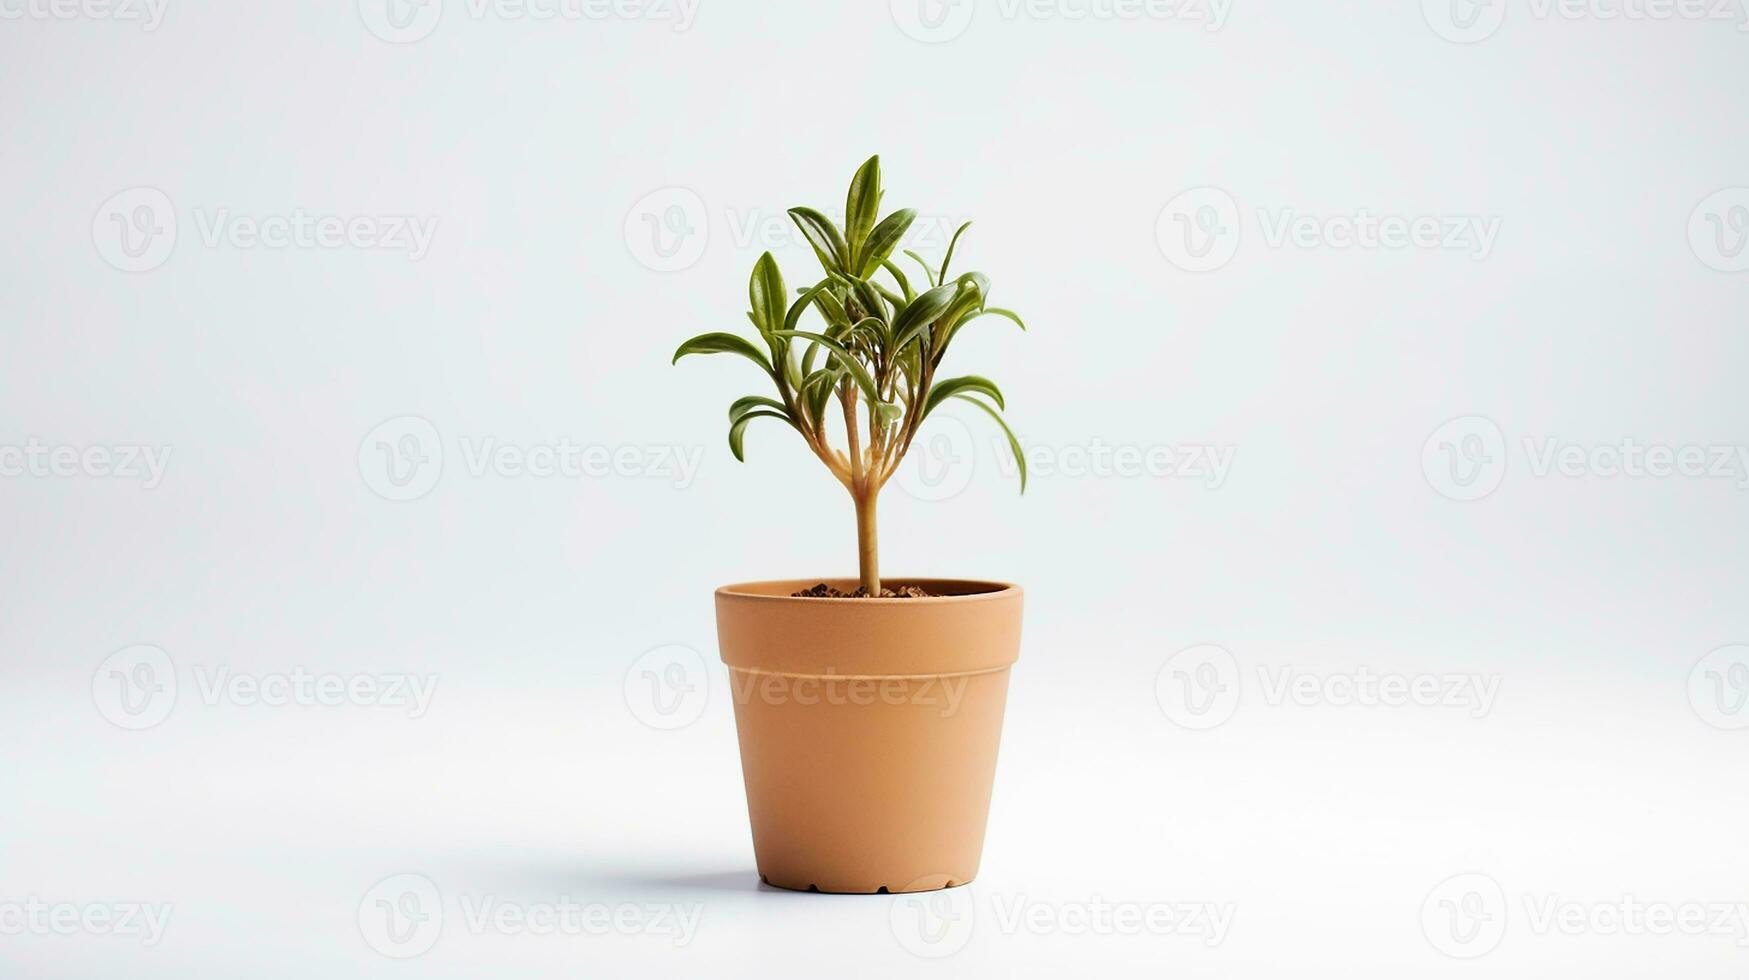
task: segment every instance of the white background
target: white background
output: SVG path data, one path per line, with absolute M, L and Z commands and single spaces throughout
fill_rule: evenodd
M 7 538 L 0 559 L 0 973 L 22 977 L 980 975 L 1743 976 L 1749 923 L 1694 935 L 1638 934 L 1609 916 L 1624 901 L 1676 910 L 1749 902 L 1746 536 L 1749 211 L 1749 33 L 1688 8 L 1384 2 L 1122 6 L 704 1 L 681 30 L 677 9 L 426 6 L 171 0 L 160 11 L 0 0 L 0 508 Z M 852 169 L 881 152 L 889 206 L 920 209 L 918 251 L 939 257 L 941 223 L 974 218 L 955 266 L 984 270 L 1030 331 L 985 319 L 956 346 L 955 365 L 1000 382 L 1036 470 L 1022 497 L 987 423 L 943 421 L 881 510 L 886 571 L 1015 580 L 1029 601 L 981 877 L 945 907 L 959 931 L 932 947 L 901 899 L 787 894 L 757 887 L 710 591 L 726 581 L 851 573 L 854 525 L 845 493 L 782 427 L 752 428 L 744 466 L 724 446 L 724 407 L 755 388 L 743 362 L 668 359 L 684 337 L 744 328 L 747 270 L 770 247 L 796 283 L 814 272 L 782 209 L 803 203 L 838 213 Z M 213 678 L 269 683 L 300 670 L 312 676 L 434 679 L 429 704 L 265 705 Z M 524 453 L 562 444 L 689 455 L 697 472 L 544 475 L 469 462 L 486 441 Z M 523 909 L 569 900 L 628 912 L 619 930 L 536 936 L 469 922 L 484 900 Z M 1330 245 L 1361 214 L 1496 229 L 1487 247 Z M 170 905 L 161 937 L 32 926 L 29 903 Z M 1488 704 L 1339 704 L 1360 674 L 1495 686 Z M 1077 926 L 1088 913 L 1206 903 L 1233 914 L 1220 943 L 1188 926 L 1123 935 Z M 1223 478 L 1087 468 L 1099 447 L 1231 454 Z M 142 447 L 170 455 L 158 481 L 92 461 L 35 466 L 32 448 Z M 1625 441 L 1725 459 L 1722 475 L 1617 471 Z M 302 214 L 357 222 L 357 240 L 256 243 L 248 229 Z M 405 893 L 442 930 L 384 939 L 381 898 Z M 433 233 L 419 254 L 372 234 L 409 217 Z M 648 910 L 701 913 L 682 946 Z M 1571 905 L 1583 918 L 1566 932 L 1540 916 Z

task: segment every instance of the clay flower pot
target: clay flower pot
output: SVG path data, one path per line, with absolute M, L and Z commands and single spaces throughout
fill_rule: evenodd
M 935 597 L 892 599 L 791 597 L 820 579 L 726 585 L 715 593 L 721 658 L 728 664 L 758 872 L 768 884 L 789 889 L 858 893 L 922 891 L 965 884 L 978 872 L 1011 666 L 1018 657 L 1023 591 L 1009 584 L 951 580 L 894 580 L 884 585 L 919 585 Z M 824 580 L 839 589 L 855 590 L 855 580 Z

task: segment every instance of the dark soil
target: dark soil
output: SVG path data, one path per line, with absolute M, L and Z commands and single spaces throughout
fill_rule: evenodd
M 823 583 L 819 583 L 812 587 L 792 593 L 792 597 L 835 598 L 865 598 L 870 597 L 864 588 L 859 587 L 855 592 L 846 592 Z M 916 586 L 907 585 L 897 589 L 883 588 L 880 598 L 926 598 L 934 595 Z

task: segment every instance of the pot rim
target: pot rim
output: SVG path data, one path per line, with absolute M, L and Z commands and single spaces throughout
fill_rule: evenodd
M 714 591 L 717 597 L 768 603 L 850 604 L 865 608 L 871 605 L 902 605 L 906 607 L 930 606 L 995 601 L 1014 598 L 1022 593 L 1021 587 L 1015 584 L 990 580 L 899 576 L 882 578 L 883 585 L 916 585 L 932 591 L 930 587 L 959 588 L 972 587 L 974 591 L 919 597 L 808 597 L 789 594 L 822 583 L 856 584 L 856 579 L 839 576 L 826 576 L 801 579 L 784 579 L 741 582 L 722 586 Z

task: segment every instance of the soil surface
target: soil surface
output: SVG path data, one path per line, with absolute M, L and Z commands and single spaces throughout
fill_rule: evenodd
M 819 583 L 812 587 L 792 593 L 792 597 L 841 598 L 869 598 L 867 591 L 860 587 L 855 592 L 846 592 L 823 583 Z M 898 589 L 883 588 L 880 598 L 923 598 L 930 597 L 934 595 L 916 586 L 903 586 Z

